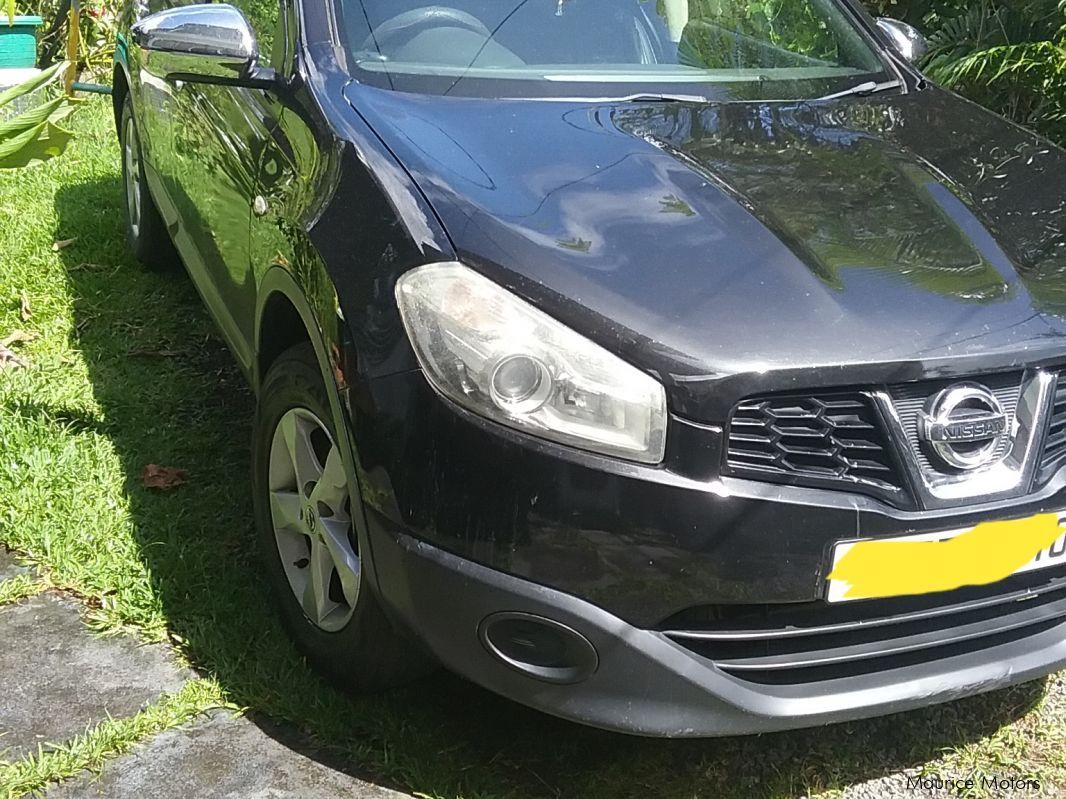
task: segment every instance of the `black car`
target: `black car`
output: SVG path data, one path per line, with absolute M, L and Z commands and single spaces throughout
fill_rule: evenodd
M 319 669 L 353 690 L 375 690 L 413 677 L 433 661 L 524 704 L 590 725 L 648 735 L 703 736 L 801 727 L 904 710 L 1040 677 L 1066 663 L 1066 378 L 1066 176 L 1066 152 L 925 80 L 913 65 L 925 43 L 912 27 L 870 17 L 855 0 L 760 3 L 711 0 L 286 0 L 253 23 L 228 4 L 163 7 L 150 0 L 131 9 L 116 56 L 113 97 L 122 147 L 131 249 L 149 266 L 182 260 L 258 397 L 253 472 L 264 567 L 290 634 Z

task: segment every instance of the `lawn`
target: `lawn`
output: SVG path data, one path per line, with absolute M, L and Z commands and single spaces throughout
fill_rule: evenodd
M 36 336 L 16 348 L 29 366 L 0 371 L 0 540 L 40 564 L 44 581 L 6 584 L 0 603 L 13 602 L 50 584 L 82 597 L 92 626 L 101 634 L 129 628 L 148 641 L 167 641 L 204 677 L 131 719 L 108 720 L 63 749 L 0 767 L 0 797 L 21 795 L 86 768 L 96 768 L 132 745 L 215 706 L 229 705 L 288 722 L 306 735 L 306 745 L 332 762 L 387 785 L 433 797 L 679 797 L 766 797 L 837 796 L 850 786 L 900 772 L 956 777 L 982 774 L 1039 779 L 1050 795 L 1066 795 L 1066 676 L 904 715 L 812 731 L 707 741 L 647 741 L 585 729 L 526 710 L 442 673 L 406 690 L 370 698 L 348 698 L 318 680 L 287 642 L 273 618 L 253 554 L 248 471 L 252 400 L 185 275 L 146 274 L 124 251 L 118 158 L 107 99 L 93 98 L 80 109 L 75 123 L 80 138 L 63 158 L 33 171 L 0 174 L 0 337 L 18 328 Z M 140 474 L 147 463 L 187 469 L 188 484 L 164 493 L 144 488 Z M 22 292 L 31 315 L 21 318 Z

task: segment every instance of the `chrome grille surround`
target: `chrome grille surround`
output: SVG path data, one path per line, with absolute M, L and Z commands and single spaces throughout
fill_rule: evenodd
M 994 501 L 1022 496 L 1030 492 L 1042 447 L 1056 378 L 1052 373 L 1040 370 L 1029 370 L 1022 375 L 1014 407 L 1007 451 L 1001 460 L 983 469 L 962 473 L 935 470 L 923 454 L 917 438 L 917 419 L 906 415 L 910 405 L 897 401 L 891 388 L 871 392 L 888 426 L 888 434 L 900 450 L 900 459 L 907 473 L 919 504 L 923 509 L 941 509 L 973 504 L 973 500 Z M 1014 391 L 1009 377 L 999 387 L 1006 402 L 1012 402 Z M 897 389 L 900 400 L 904 400 L 911 387 Z M 992 382 L 1005 380 L 995 376 L 987 376 L 985 380 Z

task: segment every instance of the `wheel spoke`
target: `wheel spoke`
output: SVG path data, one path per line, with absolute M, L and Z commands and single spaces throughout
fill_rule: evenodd
M 353 552 L 349 538 L 350 522 L 344 521 L 320 519 L 325 546 L 337 571 L 345 598 L 350 606 L 354 606 L 359 591 L 360 573 L 360 564 L 358 556 Z
M 311 538 L 311 551 L 308 566 L 309 574 L 303 597 L 303 608 L 313 622 L 321 626 L 331 611 L 338 605 L 329 598 L 329 587 L 334 565 L 328 549 L 318 538 Z
M 136 236 L 138 230 L 141 213 L 139 145 L 135 126 L 131 118 L 126 122 L 125 139 L 126 190 L 130 226 Z
M 270 491 L 270 506 L 272 519 L 276 530 L 283 530 L 302 533 L 302 522 L 301 513 L 302 501 L 299 495 L 294 491 Z
M 322 466 L 318 463 L 311 440 L 312 425 L 293 412 L 283 417 L 281 424 L 285 442 L 292 464 L 298 492 L 302 492 L 305 486 L 309 483 L 317 482 L 322 475 Z
M 334 445 L 330 450 L 320 477 L 311 495 L 312 501 L 324 503 L 331 511 L 332 517 L 346 519 L 345 502 L 348 497 L 348 483 L 339 449 Z

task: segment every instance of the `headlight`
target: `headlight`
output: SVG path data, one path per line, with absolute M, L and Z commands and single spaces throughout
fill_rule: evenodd
M 663 460 L 667 419 L 665 390 L 657 380 L 618 358 L 471 269 L 457 263 L 440 263 L 417 268 L 400 277 L 395 293 L 404 324 L 424 372 L 438 391 L 472 412 L 533 435 L 588 450 L 645 463 L 659 463 Z

